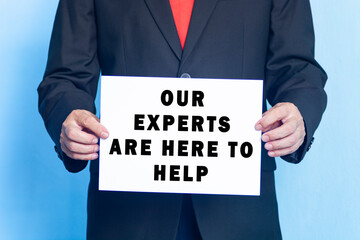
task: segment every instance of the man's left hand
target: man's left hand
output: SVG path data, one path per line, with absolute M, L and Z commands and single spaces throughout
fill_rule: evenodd
M 302 144 L 306 135 L 304 122 L 301 114 L 297 107 L 293 104 L 288 102 L 279 103 L 274 106 L 263 114 L 262 118 L 256 123 L 255 129 L 263 132 L 262 139 L 265 143 L 265 149 L 269 150 L 268 155 L 272 157 L 277 157 L 286 155 L 295 152 Z

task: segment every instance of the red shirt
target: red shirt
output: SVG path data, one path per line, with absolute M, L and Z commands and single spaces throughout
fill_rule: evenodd
M 193 7 L 194 3 L 194 0 L 169 0 L 173 15 L 175 23 L 178 33 L 181 45 L 184 50 L 184 48 L 185 42 L 190 22 Z

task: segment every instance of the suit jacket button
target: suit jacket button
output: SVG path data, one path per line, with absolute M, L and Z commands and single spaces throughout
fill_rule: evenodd
M 186 73 L 182 73 L 184 74 L 181 74 L 180 78 L 191 78 L 190 74 Z
M 308 147 L 307 146 L 307 150 L 308 152 L 311 148 L 311 144 L 312 145 L 314 141 L 314 137 L 312 137 L 312 138 Z

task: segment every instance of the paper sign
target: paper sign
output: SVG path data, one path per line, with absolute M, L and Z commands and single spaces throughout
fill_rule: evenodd
M 262 117 L 262 94 L 263 80 L 242 80 L 178 78 L 119 77 L 111 76 L 103 76 L 101 80 L 101 122 L 110 132 L 109 138 L 100 142 L 99 190 L 143 192 L 248 195 L 260 195 L 261 132 L 255 130 L 255 123 Z

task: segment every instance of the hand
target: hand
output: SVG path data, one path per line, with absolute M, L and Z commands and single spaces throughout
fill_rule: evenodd
M 301 114 L 296 106 L 291 103 L 286 102 L 282 103 L 279 103 L 264 113 L 262 118 L 256 123 L 255 129 L 263 131 L 262 139 L 265 143 L 265 149 L 269 150 L 268 155 L 274 157 L 283 156 L 295 152 L 302 144 L 306 135 L 305 130 L 304 122 Z
M 69 157 L 73 159 L 82 160 L 93 160 L 98 158 L 99 145 L 98 144 L 98 138 L 106 139 L 109 135 L 107 129 L 99 123 L 99 119 L 95 115 L 88 111 L 84 110 L 75 110 L 71 112 L 63 123 L 60 138 L 60 142 L 62 151 Z

